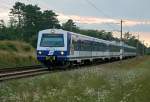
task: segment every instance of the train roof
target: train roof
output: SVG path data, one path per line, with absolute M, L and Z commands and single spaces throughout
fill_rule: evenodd
M 44 30 L 39 31 L 39 34 L 42 33 L 40 34 L 45 33 L 53 33 L 57 32 L 58 33 L 62 33 L 63 32 L 64 33 L 69 32 L 61 29 L 46 29 Z

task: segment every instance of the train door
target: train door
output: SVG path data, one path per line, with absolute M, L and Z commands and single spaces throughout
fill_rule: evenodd
M 107 55 L 107 56 L 110 60 L 110 45 L 109 44 L 105 45 L 107 46 L 107 51 L 106 49 Z
M 90 57 L 92 60 L 92 52 L 93 48 L 92 50 L 93 45 L 92 41 L 89 42 L 90 50 Z
M 79 57 L 79 51 L 78 40 L 78 36 L 72 34 L 71 37 L 71 56 L 75 58 Z

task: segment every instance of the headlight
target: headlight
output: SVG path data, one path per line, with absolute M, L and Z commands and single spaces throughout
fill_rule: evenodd
M 65 52 L 61 51 L 61 55 L 64 55 L 64 53 Z
M 43 53 L 40 51 L 37 53 L 41 55 Z

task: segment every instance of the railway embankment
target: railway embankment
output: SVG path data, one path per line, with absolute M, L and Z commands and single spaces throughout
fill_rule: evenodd
M 0 83 L 0 99 L 5 102 L 8 101 L 21 102 L 19 101 L 30 102 L 40 102 L 38 101 L 45 102 L 149 102 L 150 98 L 149 96 L 150 92 L 150 84 L 149 80 L 150 76 L 150 62 L 150 56 L 144 56 L 146 57 L 141 57 L 110 63 L 91 66 L 87 66 L 86 68 L 72 70 L 68 70 L 60 72 L 50 73 L 43 75 L 27 78 L 15 80 L 12 80 Z
M 36 61 L 35 54 L 35 49 L 31 46 L 28 44 L 24 42 L 18 41 L 0 41 L 0 68 L 10 67 L 21 66 L 26 65 L 37 64 L 38 62 Z

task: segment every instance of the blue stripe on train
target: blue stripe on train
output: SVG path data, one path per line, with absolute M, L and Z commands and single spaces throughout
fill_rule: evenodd
M 56 61 L 66 61 L 67 59 L 66 55 L 67 56 L 68 55 L 68 51 L 63 51 L 64 53 L 62 56 L 61 51 L 53 51 L 55 52 L 51 55 L 49 55 L 49 51 L 41 51 L 43 53 L 39 54 L 37 53 L 37 58 L 39 61 L 45 61 L 46 60 L 46 56 L 55 56 L 56 57 Z M 38 52 L 40 51 L 37 51 Z
M 37 52 L 37 56 L 45 56 L 49 55 L 50 50 L 46 50 L 42 51 L 44 50 L 38 50 Z M 67 51 L 63 51 L 65 53 L 62 55 L 61 54 L 62 51 L 58 51 L 54 51 L 52 55 L 56 56 L 67 56 L 69 52 Z M 38 54 L 39 51 L 42 53 L 40 54 Z
M 57 56 L 55 61 L 65 61 L 70 60 L 65 56 Z M 42 62 L 46 61 L 46 56 L 37 56 L 37 59 Z

